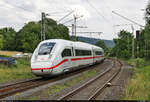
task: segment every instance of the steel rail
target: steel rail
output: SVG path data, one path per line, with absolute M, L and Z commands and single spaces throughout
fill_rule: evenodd
M 115 60 L 111 68 L 108 68 L 103 72 L 97 76 L 93 78 L 84 84 L 74 90 L 63 96 L 57 99 L 60 100 L 64 100 L 72 96 L 84 88 L 85 88 L 91 84 L 98 79 L 103 76 L 113 68 L 114 66 Z
M 108 87 L 108 83 L 111 83 L 114 78 L 119 74 L 119 71 L 120 73 L 122 68 L 122 64 L 118 59 L 117 61 L 119 62 L 120 66 L 118 71 L 108 80 L 106 82 L 102 87 L 98 88 L 96 92 L 91 96 L 90 96 L 88 100 L 94 100 L 104 89 Z
M 2 88 L 9 87 L 10 86 L 19 84 L 28 82 L 41 79 L 41 77 L 35 77 L 37 78 L 27 79 L 17 82 L 8 84 L 0 85 L 0 91 Z
M 1 94 L 0 95 L 0 99 L 6 97 L 4 96 L 8 96 L 18 92 L 24 91 L 28 89 L 29 89 L 40 86 L 41 85 L 46 84 L 50 82 L 53 82 L 53 80 L 47 80 L 46 82 L 42 82 L 38 84 L 36 82 L 25 86 L 20 87 L 16 89 L 10 88 L 10 91 L 8 87 L 8 91 L 4 92 Z

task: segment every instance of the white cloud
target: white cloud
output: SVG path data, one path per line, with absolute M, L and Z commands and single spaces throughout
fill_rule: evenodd
M 72 6 L 71 7 L 73 11 L 74 9 L 74 14 L 79 16 L 83 16 L 84 19 L 88 19 L 90 16 L 90 14 L 83 6 L 79 5 L 74 5 Z
M 88 0 L 91 4 L 95 7 L 93 8 L 87 1 L 87 0 L 36 0 L 0 0 L 0 15 L 1 13 L 0 20 L 0 27 L 11 26 L 18 30 L 26 23 L 30 21 L 36 21 L 41 19 L 41 12 L 45 12 L 50 14 L 51 16 L 50 17 L 56 20 L 58 20 L 64 16 L 72 10 L 75 10 L 75 14 L 79 15 L 83 15 L 82 19 L 78 20 L 77 25 L 85 26 L 89 27 L 85 29 L 76 29 L 79 31 L 100 31 L 104 33 L 100 36 L 104 39 L 112 39 L 118 35 L 113 33 L 120 31 L 123 28 L 129 31 L 131 31 L 131 27 L 129 26 L 126 27 L 122 26 L 113 28 L 113 25 L 120 24 L 129 24 L 132 22 L 129 22 L 111 13 L 112 9 L 113 10 L 139 23 L 144 25 L 144 19 L 143 21 L 144 13 L 144 12 L 140 10 L 146 8 L 147 2 L 149 0 L 114 0 Z M 64 21 L 66 21 L 73 18 L 73 15 L 68 16 Z M 135 29 L 139 29 L 139 27 L 135 25 L 134 24 Z M 53 12 L 64 12 L 60 14 L 58 14 Z M 67 25 L 72 25 L 70 24 L 74 22 L 69 22 L 71 23 L 67 23 Z M 99 37 L 98 35 L 94 35 L 94 37 Z

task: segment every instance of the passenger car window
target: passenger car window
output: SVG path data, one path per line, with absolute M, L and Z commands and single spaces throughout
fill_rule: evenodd
M 100 51 L 95 51 L 95 54 L 98 55 L 102 55 L 102 52 Z
M 71 55 L 71 49 L 64 49 L 62 53 L 62 57 L 72 56 Z
M 43 43 L 40 47 L 38 53 L 38 55 L 46 55 L 50 54 L 51 51 L 55 44 L 56 43 Z
M 87 56 L 92 55 L 91 51 L 89 50 L 84 50 L 76 49 L 75 52 L 76 56 Z

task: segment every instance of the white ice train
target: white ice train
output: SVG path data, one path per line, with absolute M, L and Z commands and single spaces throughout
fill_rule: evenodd
M 51 40 L 47 40 L 40 42 L 40 43 L 35 50 L 32 56 L 31 61 L 31 67 L 32 73 L 36 75 L 37 76 L 47 77 L 50 76 L 63 73 L 80 68 L 82 68 L 86 66 L 92 65 L 101 61 L 104 60 L 104 52 L 102 48 L 89 44 L 81 42 L 76 42 L 60 39 L 49 39 Z

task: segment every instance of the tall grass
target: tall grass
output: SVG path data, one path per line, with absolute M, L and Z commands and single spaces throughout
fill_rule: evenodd
M 0 83 L 7 82 L 7 81 L 11 81 L 21 79 L 23 79 L 35 77 L 31 72 L 29 60 L 27 60 L 23 58 L 22 59 L 18 59 L 16 60 L 16 64 L 14 65 L 9 66 L 5 65 L 2 65 L 1 63 L 0 68 Z
M 123 99 L 128 100 L 150 100 L 150 65 L 147 64 L 150 63 L 149 61 L 144 61 L 144 63 L 141 59 L 140 61 L 134 63 L 135 65 L 133 66 L 136 66 L 135 70 L 135 74 L 133 76 L 131 80 L 129 80 L 128 85 L 124 93 L 125 97 L 124 95 Z M 130 63 L 132 62 L 133 64 L 132 60 Z M 141 62 L 141 66 L 140 64 Z
M 121 59 L 124 61 L 128 64 L 134 66 L 132 67 L 138 68 L 150 65 L 150 60 L 145 59 L 141 58 L 137 58 L 135 59 Z

